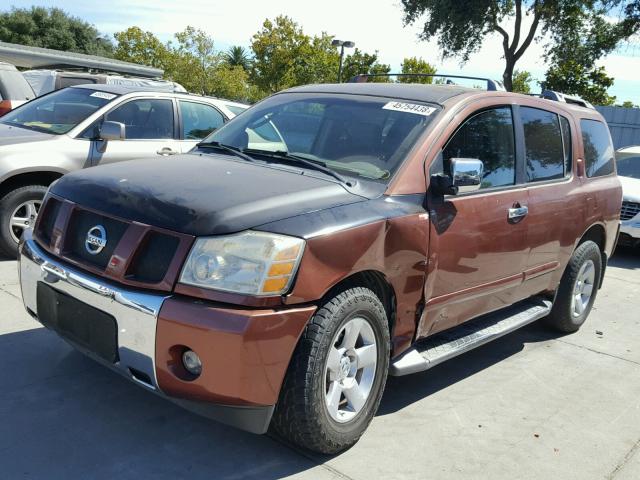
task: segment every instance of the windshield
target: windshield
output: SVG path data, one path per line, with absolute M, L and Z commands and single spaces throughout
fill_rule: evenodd
M 632 177 L 630 178 L 640 179 L 640 156 L 633 157 L 629 157 L 621 159 L 617 161 L 617 171 L 619 176 Z
M 84 88 L 66 88 L 33 100 L 3 116 L 0 121 L 2 123 L 52 134 L 63 134 L 68 132 L 93 113 L 117 96 L 113 94 Z
M 250 155 L 259 151 L 268 152 L 282 152 L 321 164 L 326 167 L 344 174 L 382 181 L 389 179 L 434 116 L 437 109 L 432 106 L 369 96 L 289 93 L 276 95 L 256 105 L 208 137 L 203 143 L 214 142 L 246 151 Z

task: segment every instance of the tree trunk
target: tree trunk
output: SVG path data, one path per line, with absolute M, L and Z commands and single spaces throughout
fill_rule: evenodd
M 506 90 L 510 92 L 513 90 L 513 76 L 516 60 L 513 55 L 505 54 L 505 60 L 506 64 L 505 69 L 503 73 L 503 83 Z

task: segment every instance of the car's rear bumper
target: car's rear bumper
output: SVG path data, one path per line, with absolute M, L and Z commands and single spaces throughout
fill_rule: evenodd
M 27 231 L 20 248 L 19 272 L 24 306 L 34 318 L 39 319 L 38 288 L 52 290 L 64 300 L 69 297 L 109 315 L 115 320 L 116 348 L 111 362 L 107 356 L 97 354 L 91 343 L 91 332 L 75 337 L 55 323 L 43 322 L 81 351 L 140 385 L 200 414 L 255 433 L 264 433 L 268 427 L 288 364 L 299 337 L 316 306 L 279 310 L 256 310 L 231 308 L 188 298 L 128 289 L 88 274 L 59 261 L 41 249 Z M 202 374 L 197 378 L 189 378 L 181 366 L 181 354 L 187 348 L 196 351 L 202 360 Z M 40 305 L 44 311 L 56 307 L 44 302 L 41 294 Z M 81 314 L 74 321 L 77 328 L 83 329 Z

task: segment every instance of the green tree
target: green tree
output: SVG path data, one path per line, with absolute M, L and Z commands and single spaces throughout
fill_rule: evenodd
M 636 106 L 632 101 L 626 100 L 628 101 L 624 101 L 622 104 L 618 105 L 624 108 L 638 108 L 637 104 Z
M 607 75 L 604 67 L 591 67 L 575 60 L 570 59 L 553 66 L 547 71 L 545 80 L 542 84 L 544 89 L 556 90 L 564 93 L 577 95 L 594 104 L 599 105 L 613 105 L 616 99 L 614 96 L 610 96 L 606 91 L 614 84 L 614 79 Z
M 432 75 L 437 73 L 437 68 L 421 58 L 414 57 L 406 58 L 405 57 L 401 65 L 401 73 L 406 74 L 427 74 Z M 398 81 L 402 83 L 415 83 L 432 84 L 435 78 L 431 77 L 412 77 L 398 77 Z
M 12 8 L 9 12 L 0 13 L 0 41 L 25 45 L 110 57 L 113 50 L 113 45 L 107 37 L 102 36 L 94 26 L 76 17 L 71 16 L 59 8 L 34 7 L 27 9 Z
M 409 24 L 424 21 L 420 35 L 423 40 L 437 39 L 444 57 L 460 56 L 464 62 L 480 48 L 487 35 L 497 33 L 502 37 L 502 52 L 504 60 L 503 82 L 508 91 L 513 89 L 513 76 L 516 64 L 538 35 L 547 33 L 550 39 L 548 49 L 551 50 L 564 40 L 568 25 L 588 19 L 589 23 L 608 23 L 604 31 L 590 31 L 593 35 L 609 37 L 607 41 L 616 43 L 630 35 L 633 28 L 633 22 L 627 18 L 615 21 L 607 14 L 613 7 L 629 3 L 622 0 L 484 0 L 469 2 L 462 2 L 455 0 L 401 0 L 404 12 L 405 23 Z M 523 26 L 526 14 L 530 17 L 527 28 Z
M 206 94 L 210 93 L 208 89 L 208 76 L 223 62 L 222 55 L 215 51 L 213 38 L 208 35 L 202 30 L 187 26 L 183 31 L 176 33 L 174 37 L 177 43 L 168 42 L 167 47 L 170 53 L 170 70 L 174 80 L 180 83 L 190 91 Z
M 224 54 L 224 60 L 228 65 L 233 67 L 238 66 L 242 68 L 247 72 L 250 68 L 251 64 L 251 60 L 250 55 L 244 47 L 240 46 L 231 46 Z
M 116 46 L 114 50 L 114 57 L 119 60 L 131 62 L 163 69 L 167 68 L 169 61 L 169 51 L 165 45 L 152 33 L 148 31 L 144 31 L 137 26 L 133 26 L 124 31 L 115 33 Z
M 527 71 L 523 71 L 515 70 L 513 74 L 513 78 L 512 91 L 525 94 L 531 94 L 531 83 L 533 80 L 531 73 Z
M 344 59 L 343 64 L 343 79 L 348 80 L 360 74 L 386 74 L 390 73 L 391 69 L 390 65 L 385 64 L 378 62 L 378 53 L 377 51 L 372 54 L 364 52 L 355 47 L 355 49 L 352 54 L 347 55 Z M 380 78 L 375 81 L 389 81 L 389 79 L 385 77 Z

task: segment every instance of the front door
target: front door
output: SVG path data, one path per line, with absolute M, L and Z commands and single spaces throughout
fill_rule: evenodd
M 104 120 L 123 123 L 126 128 L 126 139 L 121 141 L 112 140 L 107 142 L 100 140 L 93 140 L 92 159 L 92 165 L 101 165 L 125 160 L 166 156 L 180 153 L 180 144 L 175 138 L 175 124 L 173 103 L 171 99 L 144 98 L 131 100 L 120 105 L 105 115 Z
M 527 205 L 528 190 L 517 182 L 517 153 L 513 110 L 511 106 L 499 106 L 476 112 L 467 118 L 447 141 L 442 150 L 442 169 L 446 172 L 451 158 L 469 158 L 480 159 L 484 165 L 483 179 L 479 190 L 458 195 L 447 195 L 443 198 L 430 195 L 430 249 L 428 271 L 425 287 L 425 308 L 419 326 L 418 337 L 449 328 L 467 320 L 513 303 L 518 295 L 529 251 L 527 243 L 527 216 L 510 218 L 510 210 L 513 214 Z

